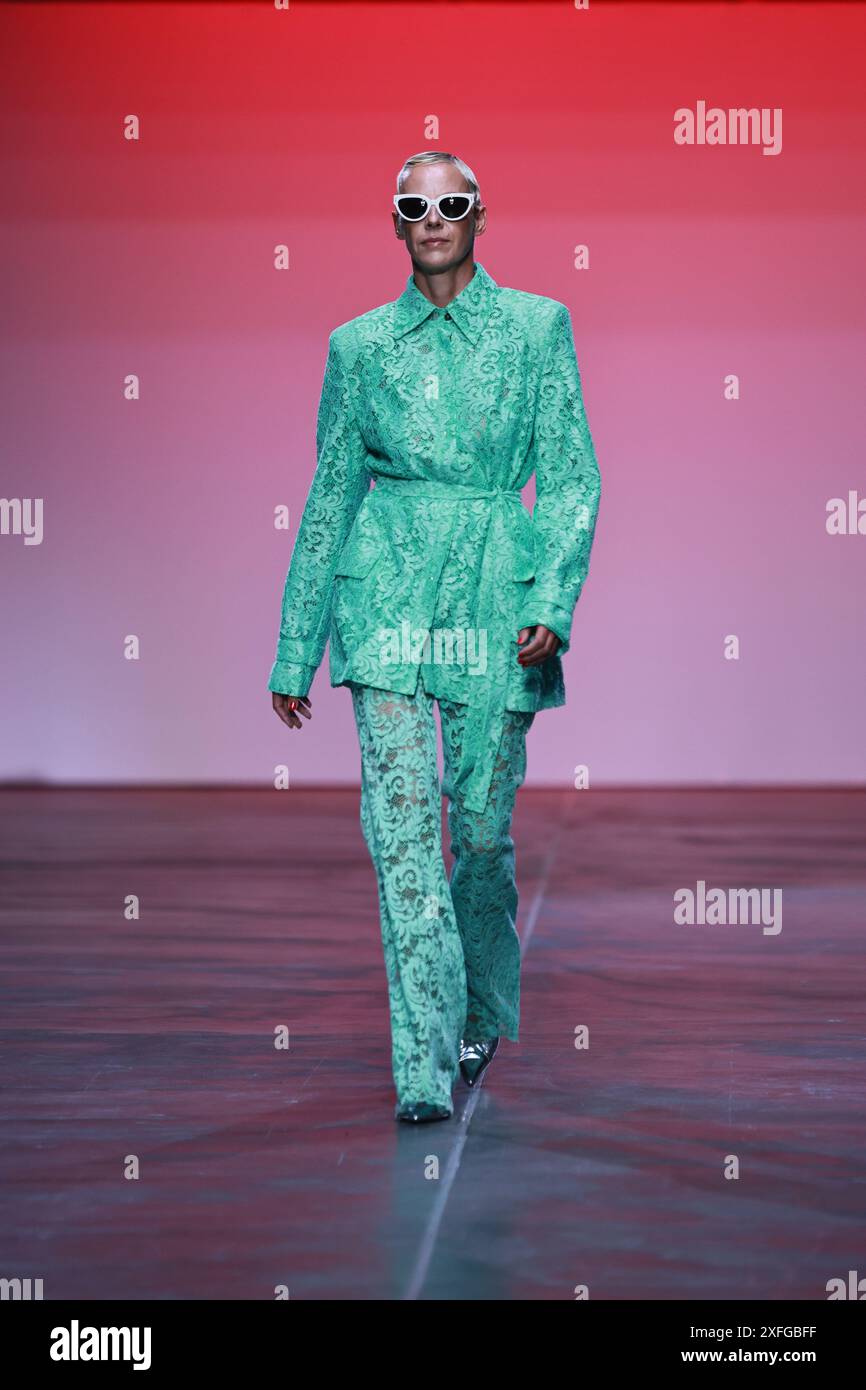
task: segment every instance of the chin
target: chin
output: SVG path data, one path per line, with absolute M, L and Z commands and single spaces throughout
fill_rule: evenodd
M 460 257 L 456 253 L 452 243 L 438 248 L 419 247 L 413 258 L 421 270 L 431 272 L 446 270 L 459 262 Z

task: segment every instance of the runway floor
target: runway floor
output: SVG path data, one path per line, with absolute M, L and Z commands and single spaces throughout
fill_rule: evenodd
M 7 789 L 0 792 L 2 843 L 2 1276 L 44 1279 L 44 1298 L 272 1300 L 281 1286 L 295 1299 L 573 1299 L 583 1286 L 591 1299 L 826 1299 L 826 1281 L 866 1269 L 866 969 L 866 791 L 521 791 L 515 818 L 524 956 L 520 1043 L 503 1042 L 480 1090 L 457 1087 L 452 1121 L 413 1128 L 394 1122 L 386 992 L 373 873 L 358 823 L 358 791 Z M 782 889 L 782 926 L 676 924 L 673 894 L 700 881 L 709 887 Z M 128 894 L 140 896 L 140 920 L 124 918 Z M 287 1051 L 273 1045 L 280 1026 L 290 1033 Z M 589 1048 L 575 1048 L 576 1029 L 587 1027 Z

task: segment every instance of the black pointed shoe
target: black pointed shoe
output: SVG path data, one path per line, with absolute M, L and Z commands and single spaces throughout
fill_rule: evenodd
M 494 1038 L 474 1043 L 466 1043 L 461 1040 L 459 1058 L 460 1070 L 464 1080 L 469 1087 L 474 1086 L 480 1078 L 492 1060 L 499 1043 L 499 1036 Z
M 452 1111 L 444 1106 L 422 1101 L 420 1102 L 407 1102 L 396 1105 L 395 1116 L 398 1120 L 413 1123 L 424 1123 L 451 1118 Z

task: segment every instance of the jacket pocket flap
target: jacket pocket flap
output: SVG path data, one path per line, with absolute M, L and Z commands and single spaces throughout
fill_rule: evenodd
M 363 578 L 368 574 L 377 557 L 377 549 L 367 540 L 364 544 L 351 538 L 344 546 L 336 566 L 335 575 L 340 576 Z

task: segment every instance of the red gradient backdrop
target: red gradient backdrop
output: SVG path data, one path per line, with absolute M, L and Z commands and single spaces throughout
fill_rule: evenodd
M 264 781 L 287 759 L 294 784 L 356 781 L 358 756 L 348 692 L 329 688 L 325 661 L 313 686 L 314 724 L 295 736 L 278 724 L 266 691 L 289 552 L 313 470 L 315 413 L 330 328 L 400 293 L 411 266 L 388 216 L 397 168 L 408 155 L 430 146 L 459 153 L 477 172 L 490 221 L 476 256 L 500 283 L 557 297 L 569 305 L 604 487 L 596 544 L 565 667 L 569 705 L 535 720 L 528 784 L 570 784 L 575 763 L 588 763 L 592 782 L 858 781 L 866 774 L 864 722 L 866 536 L 827 535 L 827 499 L 866 489 L 864 461 L 864 200 L 866 12 L 854 5 L 521 4 L 291 4 L 287 12 L 268 4 L 7 5 L 2 13 L 3 496 L 44 498 L 43 543 L 0 535 L 3 588 L 3 778 L 57 781 Z M 675 146 L 673 112 L 698 103 L 783 109 L 783 148 Z M 290 505 L 291 532 L 274 530 L 273 508 Z M 128 373 L 141 377 L 141 400 L 123 399 Z M 124 660 L 125 635 L 139 635 L 141 659 Z M 290 270 L 274 269 L 274 246 L 289 245 Z M 140 140 L 123 139 L 123 119 L 140 117 Z M 724 660 L 726 635 L 740 638 L 740 660 Z M 573 268 L 577 244 L 589 246 L 590 269 Z M 724 379 L 739 376 L 740 400 L 725 400 Z M 439 117 L 438 139 L 424 136 L 428 116 Z

